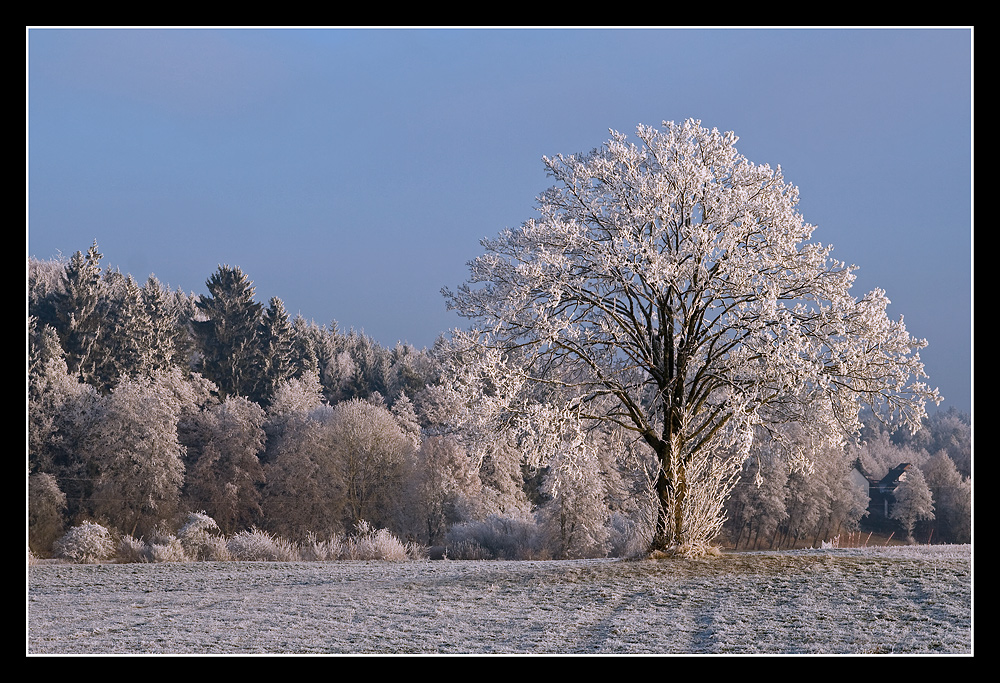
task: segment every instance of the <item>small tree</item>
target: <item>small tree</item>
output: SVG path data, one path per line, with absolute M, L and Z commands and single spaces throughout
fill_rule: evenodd
M 696 120 L 637 128 L 638 146 L 616 131 L 604 146 L 592 153 L 543 159 L 556 184 L 539 197 L 539 217 L 482 242 L 487 253 L 470 263 L 470 279 L 455 292 L 444 290 L 450 308 L 482 325 L 480 333 L 467 335 L 470 344 L 503 354 L 507 373 L 547 388 L 580 415 L 629 429 L 654 452 L 660 465 L 656 488 L 660 507 L 651 548 L 701 548 L 709 542 L 720 525 L 721 506 L 748 455 L 755 426 L 796 422 L 815 441 L 834 442 L 857 429 L 860 405 L 868 404 L 887 417 L 918 427 L 927 401 L 940 397 L 920 381 L 924 368 L 916 351 L 925 345 L 885 315 L 888 300 L 881 289 L 856 298 L 851 292 L 854 268 L 830 259 L 831 248 L 810 241 L 813 230 L 797 211 L 798 191 L 783 179 L 780 169 L 751 163 L 735 151 L 736 135 L 703 128 Z
M 339 403 L 332 411 L 327 442 L 332 450 L 332 462 L 341 495 L 342 517 L 345 528 L 354 528 L 361 520 L 380 528 L 398 529 L 404 498 L 404 477 L 406 464 L 414 447 L 413 440 L 404 432 L 388 409 L 359 399 Z
M 609 526 L 610 512 L 606 499 L 606 481 L 597 450 L 576 424 L 566 430 L 548 464 L 542 490 L 547 500 L 539 511 L 542 524 L 546 530 L 553 555 L 558 558 L 602 557 L 607 553 L 610 537 Z
M 971 497 L 971 480 L 961 476 L 954 461 L 943 449 L 937 453 L 921 468 L 933 498 L 935 515 L 935 540 L 940 542 L 971 543 L 972 502 Z
M 38 472 L 28 476 L 28 531 L 29 549 L 36 554 L 48 554 L 52 548 L 54 541 L 63 534 L 63 514 L 66 508 L 66 496 L 59 488 L 55 478 L 52 474 Z
M 448 437 L 433 436 L 423 440 L 418 449 L 413 451 L 407 477 L 407 517 L 409 522 L 407 531 L 415 538 L 432 545 L 443 544 L 448 527 L 475 517 L 478 508 L 477 502 L 481 486 L 478 469 L 472 458 L 456 440 Z
M 269 530 L 284 536 L 303 538 L 309 531 L 321 536 L 347 532 L 363 519 L 380 528 L 397 528 L 405 497 L 404 476 L 414 441 L 402 431 L 389 409 L 356 399 L 333 406 L 320 406 L 306 413 L 295 412 L 282 415 L 281 432 L 276 435 L 272 453 L 265 469 L 264 514 Z
M 894 491 L 894 502 L 889 516 L 900 523 L 906 533 L 908 541 L 913 542 L 913 530 L 918 521 L 930 520 L 934 519 L 934 507 L 931 492 L 921 471 L 916 468 L 910 468 L 903 479 Z

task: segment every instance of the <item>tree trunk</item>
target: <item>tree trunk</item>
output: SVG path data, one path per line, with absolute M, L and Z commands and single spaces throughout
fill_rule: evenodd
M 662 441 L 658 448 L 660 466 L 656 487 L 658 505 L 656 526 L 650 549 L 663 551 L 683 545 L 686 540 L 686 530 L 684 526 L 684 514 L 687 492 L 687 483 L 685 478 L 683 464 L 671 465 L 670 441 Z M 668 472 L 675 472 L 675 478 L 671 478 Z

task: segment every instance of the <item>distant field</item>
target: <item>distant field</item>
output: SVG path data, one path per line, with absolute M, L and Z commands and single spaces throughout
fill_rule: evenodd
M 119 565 L 33 565 L 27 569 L 28 654 L 84 653 L 149 654 L 353 653 L 712 654 L 907 653 L 972 654 L 972 565 L 969 545 L 872 549 L 739 553 L 704 560 L 495 562 L 478 561 L 125 564 Z

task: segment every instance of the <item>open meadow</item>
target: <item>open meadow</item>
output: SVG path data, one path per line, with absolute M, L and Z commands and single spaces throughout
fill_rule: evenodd
M 398 653 L 459 654 L 496 653 L 521 654 L 972 654 L 972 562 L 970 545 L 741 553 L 700 560 L 661 560 L 326 562 L 208 562 L 86 565 L 42 564 L 29 566 L 27 593 L 27 654 L 383 654 Z

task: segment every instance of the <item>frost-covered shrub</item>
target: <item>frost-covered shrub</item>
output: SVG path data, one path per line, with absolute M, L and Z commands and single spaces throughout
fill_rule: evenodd
M 177 536 L 185 552 L 193 560 L 226 561 L 231 559 L 226 540 L 218 536 L 219 528 L 214 519 L 203 512 L 193 512 L 188 515 L 187 520 L 178 532 Z
M 609 525 L 609 548 L 608 555 L 612 557 L 633 557 L 643 554 L 648 547 L 649 541 L 646 534 L 642 533 L 639 524 L 625 515 L 615 513 L 610 516 Z
M 198 534 L 219 533 L 219 527 L 215 520 L 203 511 L 189 513 L 185 523 L 178 532 L 178 537 L 182 539 L 189 538 Z
M 149 546 L 141 540 L 127 534 L 119 540 L 116 553 L 116 560 L 121 563 L 143 563 L 152 561 Z
M 486 560 L 495 559 L 493 554 L 488 550 L 475 541 L 470 539 L 464 539 L 449 543 L 445 550 L 445 555 L 448 559 L 467 560 Z
M 184 547 L 179 539 L 172 537 L 160 538 L 149 546 L 151 558 L 153 562 L 185 562 L 191 560 L 186 552 Z
M 307 561 L 328 561 L 341 559 L 341 554 L 344 544 L 341 538 L 332 538 L 324 541 L 318 538 L 315 533 L 309 532 L 306 539 L 300 546 L 300 555 L 302 560 Z
M 197 547 L 194 559 L 206 561 L 231 561 L 233 558 L 228 546 L 228 541 L 220 536 L 207 535 Z M 189 548 L 188 553 L 192 552 Z
M 85 522 L 70 529 L 66 534 L 56 541 L 53 547 L 53 552 L 56 557 L 78 563 L 97 563 L 107 561 L 114 557 L 115 545 L 109 530 L 100 524 L 89 522 Z
M 289 541 L 274 536 L 254 527 L 249 530 L 243 531 L 230 538 L 227 544 L 227 549 L 233 560 L 240 561 L 298 561 L 300 557 L 297 547 Z
M 426 554 L 422 547 L 411 543 L 405 543 L 386 529 L 376 529 L 363 520 L 357 524 L 354 535 L 334 537 L 325 541 L 320 540 L 312 533 L 308 534 L 300 549 L 300 558 L 309 561 L 353 560 L 376 560 L 399 561 L 424 558 Z
M 375 529 L 363 519 L 357 525 L 355 535 L 348 537 L 344 543 L 343 559 L 368 560 L 386 560 L 401 561 L 409 559 L 413 550 L 385 529 Z
M 453 526 L 446 536 L 447 555 L 454 559 L 477 559 L 520 560 L 549 559 L 549 552 L 545 549 L 542 531 L 532 518 L 512 518 L 492 515 L 485 520 L 469 522 Z

